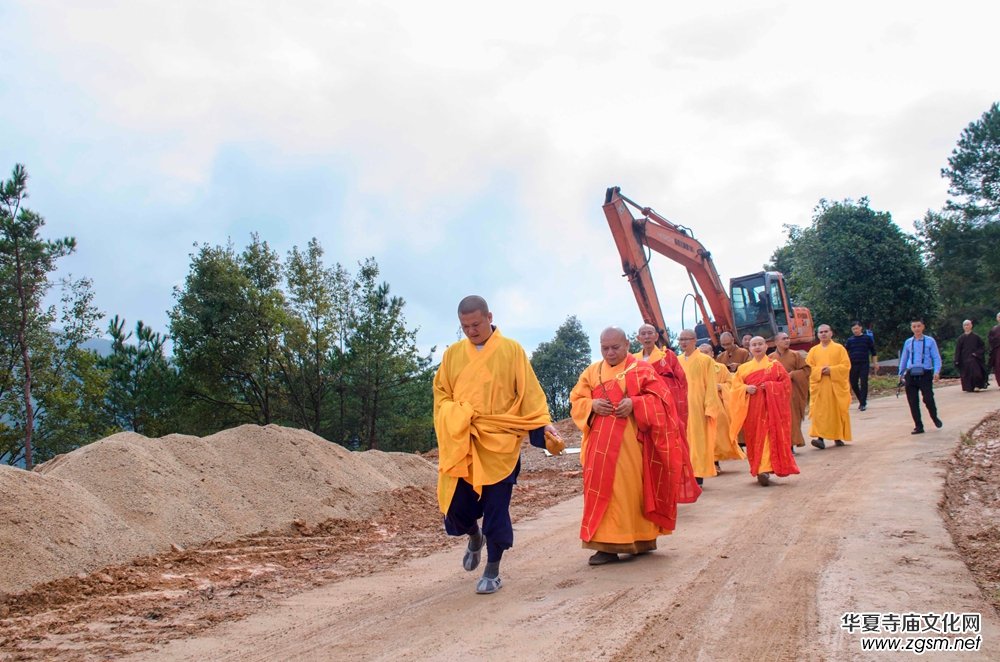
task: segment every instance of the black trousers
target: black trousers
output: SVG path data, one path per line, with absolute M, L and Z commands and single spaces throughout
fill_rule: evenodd
M 932 420 L 937 420 L 937 410 L 933 392 L 933 372 L 927 371 L 921 375 L 915 376 L 907 374 L 905 378 L 905 390 L 912 418 L 917 429 L 923 429 L 923 425 L 921 415 L 918 398 L 918 393 L 922 396 L 924 404 Z
M 483 486 L 481 499 L 475 492 L 472 486 L 463 479 L 459 479 L 456 491 L 444 520 L 446 532 L 453 536 L 460 536 L 472 533 L 477 529 L 479 518 L 483 518 L 482 531 L 487 541 L 487 561 L 499 561 L 503 551 L 513 546 L 513 530 L 509 509 L 513 488 L 520 470 L 520 459 L 514 470 L 508 477 L 495 484 Z
M 849 378 L 851 389 L 858 400 L 860 405 L 866 406 L 868 392 L 869 364 L 852 364 L 850 369 Z

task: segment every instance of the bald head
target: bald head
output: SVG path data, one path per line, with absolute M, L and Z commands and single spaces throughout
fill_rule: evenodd
M 614 367 L 623 362 L 628 354 L 629 344 L 627 337 L 624 331 L 620 327 L 611 326 L 603 330 L 600 335 L 600 343 L 602 356 L 609 365 Z
M 765 339 L 761 336 L 752 336 L 748 343 L 748 348 L 752 356 L 756 359 L 762 359 L 766 354 L 767 344 Z
M 653 350 L 659 335 L 655 327 L 650 324 L 644 324 L 639 327 L 637 334 L 637 338 L 643 349 L 644 355 L 648 356 Z
M 477 295 L 470 295 L 463 298 L 459 303 L 458 310 L 458 315 L 464 315 L 476 312 L 480 312 L 484 315 L 490 314 L 489 308 L 484 298 Z
M 779 353 L 783 353 L 790 348 L 790 338 L 788 334 L 784 332 L 780 332 L 775 335 L 775 347 Z
M 696 341 L 696 335 L 694 331 L 690 329 L 682 329 L 678 335 L 678 343 L 683 353 L 687 356 L 691 356 L 696 349 L 695 343 Z
M 734 337 L 732 333 L 725 331 L 720 336 L 720 344 L 727 350 L 731 349 L 735 343 L 734 342 Z
M 472 343 L 478 346 L 484 345 L 492 334 L 492 315 L 489 311 L 486 301 L 482 297 L 471 295 L 462 299 L 458 308 L 458 316 L 463 332 Z
M 703 343 L 697 347 L 698 351 L 706 355 L 714 358 L 714 353 L 712 348 L 709 343 Z
M 821 344 L 824 346 L 828 345 L 831 342 L 833 335 L 831 327 L 827 324 L 821 324 L 817 329 L 817 334 L 819 337 Z

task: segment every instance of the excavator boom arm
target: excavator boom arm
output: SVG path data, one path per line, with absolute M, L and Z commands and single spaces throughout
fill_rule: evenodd
M 644 321 L 655 326 L 661 334 L 666 327 L 649 268 L 649 256 L 644 247 L 655 251 L 684 266 L 693 282 L 698 284 L 695 295 L 713 343 L 717 342 L 713 326 L 706 317 L 708 312 L 697 290 L 703 291 L 718 331 L 735 331 L 735 324 L 731 304 L 709 252 L 687 229 L 672 223 L 648 207 L 642 207 L 622 195 L 618 187 L 608 188 L 603 208 L 622 261 L 623 270 L 632 287 Z M 641 218 L 635 218 L 629 209 L 630 205 L 642 214 Z

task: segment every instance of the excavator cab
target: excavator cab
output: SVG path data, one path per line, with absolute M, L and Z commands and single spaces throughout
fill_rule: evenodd
M 770 341 L 778 331 L 788 331 L 788 303 L 784 293 L 781 274 L 773 272 L 761 272 L 730 280 L 730 296 L 738 338 L 748 334 L 754 336 L 761 336 Z
M 812 318 L 807 309 L 793 307 L 787 295 L 782 273 L 778 272 L 760 272 L 730 280 L 730 297 L 738 339 L 747 334 L 762 337 L 771 342 L 777 333 L 782 332 L 788 333 L 795 348 L 807 348 L 814 343 Z

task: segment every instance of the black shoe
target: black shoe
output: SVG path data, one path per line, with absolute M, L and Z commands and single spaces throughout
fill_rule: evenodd
M 703 485 L 703 478 L 701 477 L 696 477 L 696 482 L 699 486 Z
M 917 427 L 919 428 L 915 428 L 911 431 L 911 435 L 922 434 L 924 433 L 924 429 L 921 427 Z
M 588 561 L 588 565 L 595 566 L 618 562 L 619 558 L 617 554 L 600 551 L 593 554 Z
M 859 411 L 866 411 L 867 407 L 866 404 L 862 404 L 859 408 Z
M 935 417 L 936 418 L 932 418 L 932 420 L 935 426 L 939 429 L 943 427 L 943 423 L 940 419 Z
M 770 485 L 769 473 L 759 473 L 756 478 L 759 485 L 765 487 Z
M 825 443 L 822 438 L 818 438 L 811 441 L 811 445 L 820 450 L 825 449 Z
M 845 446 L 845 442 L 841 440 L 835 440 L 835 445 L 839 447 Z

